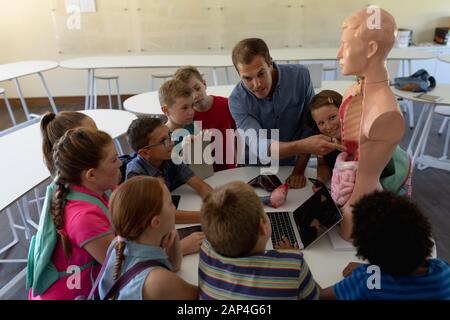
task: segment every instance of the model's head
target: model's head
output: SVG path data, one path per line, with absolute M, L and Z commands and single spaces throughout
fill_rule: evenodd
M 353 75 L 362 76 L 370 65 L 378 65 L 386 60 L 388 54 L 394 45 L 397 32 L 397 28 L 394 17 L 385 10 L 378 7 L 368 7 L 370 8 L 360 10 L 351 15 L 344 20 L 342 27 L 341 45 L 337 56 L 344 75 Z
M 362 197 L 353 207 L 353 230 L 352 234 L 353 242 L 357 250 L 357 255 L 368 260 L 370 264 L 379 266 L 382 272 L 397 276 L 410 275 L 413 271 L 422 266 L 431 255 L 433 246 L 431 225 L 429 221 L 417 206 L 406 197 L 398 196 L 386 191 L 376 191 Z
M 267 45 L 262 39 L 256 38 L 242 39 L 233 49 L 232 54 L 233 63 L 245 87 L 250 91 L 258 98 L 262 99 L 268 97 L 272 90 L 274 73 L 274 66 Z

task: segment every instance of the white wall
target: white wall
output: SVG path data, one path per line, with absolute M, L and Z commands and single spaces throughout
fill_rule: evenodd
M 351 12 L 368 4 L 365 0 L 176 0 L 97 0 L 97 13 L 81 14 L 81 30 L 70 30 L 65 26 L 69 15 L 64 10 L 64 0 L 0 0 L 0 63 L 34 59 L 47 59 L 59 61 L 75 57 L 97 54 L 113 54 L 167 52 L 180 52 L 196 50 L 219 49 L 230 51 L 233 45 L 243 37 L 255 36 L 264 38 L 272 48 L 287 46 L 338 46 L 342 20 Z M 432 41 L 435 26 L 450 26 L 450 0 L 406 1 L 379 0 L 376 4 L 390 11 L 395 17 L 399 27 L 414 29 L 414 42 Z M 87 76 L 84 71 L 71 71 L 58 68 L 44 73 L 54 96 L 85 95 Z M 112 70 L 116 74 L 120 74 L 121 93 L 137 93 L 150 90 L 150 70 Z M 24 93 L 28 97 L 46 96 L 36 76 L 21 78 Z M 10 98 L 17 95 L 11 83 L 2 82 L 0 86 L 5 88 Z M 205 70 L 208 82 L 212 82 L 211 73 Z M 101 84 L 98 92 L 104 93 L 105 85 Z M 229 71 L 236 80 L 234 68 Z

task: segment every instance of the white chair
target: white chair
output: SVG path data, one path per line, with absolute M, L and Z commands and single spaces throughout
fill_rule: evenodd
M 97 80 L 106 80 L 108 84 L 108 90 L 109 108 L 113 110 L 112 101 L 111 81 L 115 81 L 116 86 L 117 102 L 117 106 L 119 110 L 123 110 L 121 99 L 119 85 L 119 76 L 117 75 L 95 75 L 94 78 L 94 92 L 95 96 L 94 101 L 94 109 L 97 109 Z
M 313 88 L 320 88 L 322 83 L 322 79 L 323 75 L 322 76 L 323 70 L 323 64 L 305 64 L 305 67 L 307 67 L 309 71 L 311 80 L 313 85 Z
M 15 223 L 13 218 L 11 209 L 7 207 L 6 212 L 6 214 L 8 219 L 8 223 L 13 237 L 12 241 L 11 241 L 0 249 L 0 255 L 2 254 L 14 246 L 19 243 L 19 237 L 17 231 L 17 229 L 25 230 L 25 232 L 28 232 L 27 231 L 26 227 L 19 225 Z M 25 259 L 0 259 L 0 263 L 25 263 L 28 261 Z M 26 237 L 28 240 L 30 236 L 30 235 L 26 233 Z M 23 221 L 24 225 L 26 225 L 25 221 Z M 20 206 L 18 206 L 20 211 L 21 210 Z M 21 218 L 23 219 L 23 217 L 21 214 Z
M 3 95 L 3 98 L 5 102 L 6 107 L 13 125 L 14 126 L 16 125 L 16 121 L 10 104 L 5 92 L 6 91 L 2 88 L 0 88 L 0 95 Z
M 445 124 L 449 122 L 448 121 L 450 117 L 450 107 L 448 106 L 437 106 L 435 110 L 435 113 L 441 115 L 445 117 L 442 125 L 440 130 L 444 131 L 445 128 Z M 444 160 L 448 159 L 448 151 L 450 135 L 450 125 L 448 125 L 447 130 L 447 134 L 445 139 L 442 157 L 439 159 Z
M 172 78 L 173 76 L 173 72 L 169 71 L 162 71 L 158 72 L 153 72 L 151 75 L 151 82 L 150 86 L 152 91 L 156 90 L 154 86 L 157 79 L 159 79 L 163 81 L 163 83 Z
M 401 99 L 397 98 L 399 105 L 402 110 L 403 113 L 407 114 L 408 118 L 408 121 L 410 129 L 413 129 L 414 127 L 414 116 L 413 101 Z
M 444 131 L 447 124 L 448 124 L 449 118 L 447 117 L 445 117 L 442 122 L 442 123 L 438 132 L 438 135 L 442 135 L 443 131 Z

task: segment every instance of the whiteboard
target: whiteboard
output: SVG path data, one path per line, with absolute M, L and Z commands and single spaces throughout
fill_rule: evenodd
M 238 41 L 247 37 L 262 37 L 271 48 L 294 47 L 338 47 L 342 21 L 349 13 L 365 6 L 367 1 L 359 0 L 328 0 L 324 1 L 310 0 L 96 0 L 96 13 L 66 13 L 65 0 L 53 0 L 52 16 L 54 33 L 59 54 L 103 54 L 148 53 L 231 50 Z M 68 21 L 78 19 L 79 28 L 68 28 Z

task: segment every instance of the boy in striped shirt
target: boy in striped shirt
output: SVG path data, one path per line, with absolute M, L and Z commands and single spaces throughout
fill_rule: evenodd
M 221 187 L 207 197 L 201 211 L 202 228 L 206 237 L 200 250 L 199 271 L 199 279 L 200 299 L 215 299 L 219 300 L 234 299 L 317 299 L 319 295 L 319 289 L 314 280 L 303 255 L 298 250 L 278 251 L 274 250 L 266 251 L 266 243 L 270 240 L 272 229 L 268 218 L 258 197 L 254 191 L 248 184 L 241 182 L 232 182 Z
M 344 271 L 345 279 L 335 285 L 322 291 L 321 298 L 326 299 L 351 300 L 373 299 L 390 300 L 401 300 L 450 299 L 450 266 L 448 262 L 443 260 L 430 258 L 433 246 L 431 226 L 427 218 L 422 214 L 421 210 L 406 197 L 398 196 L 386 191 L 377 191 L 364 197 L 353 207 L 353 230 L 352 237 L 358 256 L 369 261 L 371 265 L 365 264 L 350 264 Z

